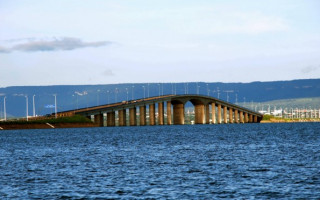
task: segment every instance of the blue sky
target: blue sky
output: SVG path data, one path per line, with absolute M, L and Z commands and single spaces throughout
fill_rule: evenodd
M 6 1 L 0 0 L 0 87 L 24 85 L 98 84 L 121 83 L 201 81 L 206 82 L 243 82 L 285 80 L 311 78 L 320 78 L 320 0 L 271 0 L 267 1 L 245 0 L 160 0 L 124 0 L 118 1 L 86 0 L 45 0 L 41 1 L 29 0 Z

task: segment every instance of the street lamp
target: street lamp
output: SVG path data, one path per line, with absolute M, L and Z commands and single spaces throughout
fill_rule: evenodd
M 109 90 L 107 90 L 107 102 L 109 105 Z
M 210 93 L 209 89 L 208 84 L 206 84 L 207 88 L 207 96 L 209 96 L 209 91 Z
M 4 119 L 6 122 L 6 95 L 4 98 Z
M 145 97 L 145 86 L 142 86 L 144 91 L 144 99 Z
M 126 101 L 128 101 L 128 88 L 126 88 L 126 91 L 127 97 Z
M 118 88 L 115 88 L 115 104 L 117 102 L 117 98 Z
M 26 100 L 26 118 L 28 122 L 28 96 L 27 95 L 25 96 Z
M 100 90 L 98 88 L 97 93 L 97 105 L 99 105 L 99 98 Z
M 159 93 L 159 97 L 160 95 L 160 83 L 158 83 Z
M 134 84 L 132 87 L 132 100 L 134 100 Z
M 149 82 L 148 85 L 148 99 L 150 97 L 149 90 Z
M 58 95 L 54 94 L 53 96 L 55 97 L 55 118 L 57 118 L 57 101 L 56 96 Z
M 35 111 L 35 95 L 33 95 L 33 117 L 35 117 L 36 116 Z

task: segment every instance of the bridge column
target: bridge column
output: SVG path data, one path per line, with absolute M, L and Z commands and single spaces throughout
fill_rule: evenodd
M 229 108 L 229 123 L 233 123 L 233 109 L 231 108 Z
M 140 117 L 140 126 L 145 126 L 146 124 L 146 106 L 144 105 L 139 107 Z
M 239 116 L 238 111 L 239 110 L 235 109 L 234 114 L 234 121 L 235 123 L 239 123 Z
M 126 126 L 126 109 L 123 109 L 118 111 L 119 119 L 119 126 Z
M 256 115 L 254 115 L 254 123 L 257 123 L 258 121 L 258 116 Z
M 180 104 L 174 104 L 173 107 L 173 116 L 174 124 L 177 125 L 183 125 L 184 123 L 184 104 L 182 103 L 178 103 Z
M 98 126 L 103 127 L 103 114 L 96 114 L 98 115 L 94 115 L 94 124 L 95 122 Z
M 206 104 L 205 107 L 205 122 L 206 124 L 210 124 L 210 109 L 209 104 Z
M 167 103 L 167 125 L 172 125 L 172 121 L 171 110 L 171 103 L 169 100 Z
M 244 114 L 245 122 L 246 123 L 250 122 L 249 121 L 248 117 L 248 113 L 246 113 Z
M 162 102 L 158 103 L 158 125 L 164 125 L 164 104 L 165 103 Z
M 150 104 L 149 107 L 149 125 L 155 125 L 155 104 Z
M 211 103 L 212 111 L 212 124 L 215 124 L 216 122 L 216 117 L 215 110 L 216 112 L 215 103 Z
M 218 124 L 221 124 L 222 122 L 222 121 L 221 117 L 222 119 L 221 114 L 221 104 L 218 104 L 218 117 L 217 121 L 218 119 Z
M 243 115 L 243 111 L 240 111 L 240 123 L 244 123 Z
M 136 107 L 132 107 L 134 108 L 130 108 L 129 111 L 129 125 L 132 126 L 136 126 L 137 125 L 136 118 Z
M 227 118 L 227 106 L 224 106 L 223 109 L 224 123 L 227 124 L 228 123 Z
M 195 124 L 203 124 L 204 122 L 204 105 L 202 104 L 197 104 L 199 105 L 194 105 L 195 111 Z
M 253 123 L 253 115 L 251 114 L 249 114 L 249 123 Z
M 110 127 L 108 126 L 112 127 L 115 126 L 115 112 L 113 111 L 109 112 L 107 114 L 107 126 Z

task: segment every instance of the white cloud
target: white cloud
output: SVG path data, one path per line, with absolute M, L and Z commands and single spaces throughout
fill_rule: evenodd
M 69 37 L 63 37 L 61 38 L 39 39 L 33 39 L 19 40 L 21 39 L 12 40 L 13 46 L 9 47 L 1 47 L 0 45 L 0 53 L 9 53 L 13 51 L 35 52 L 38 51 L 51 51 L 68 50 L 72 50 L 81 48 L 92 47 L 99 47 L 111 44 L 113 43 L 108 41 L 88 42 L 83 42 L 81 39 Z

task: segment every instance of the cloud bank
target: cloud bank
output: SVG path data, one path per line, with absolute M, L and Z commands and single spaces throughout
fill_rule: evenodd
M 32 52 L 45 51 L 54 51 L 69 50 L 73 50 L 81 48 L 92 47 L 99 47 L 109 45 L 113 43 L 109 41 L 87 42 L 85 42 L 80 39 L 76 38 L 68 37 L 63 37 L 61 38 L 54 38 L 47 40 L 49 39 L 40 40 L 42 39 L 36 39 L 25 41 L 21 43 L 16 44 L 11 47 L 6 47 L 0 46 L 0 53 L 10 53 L 14 51 Z

